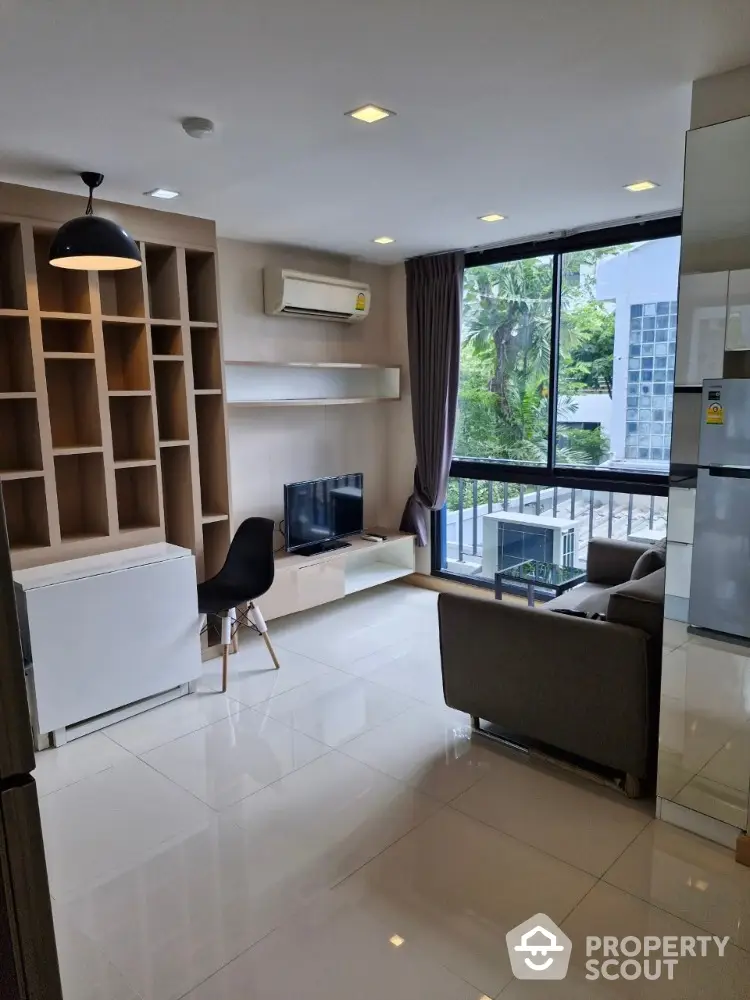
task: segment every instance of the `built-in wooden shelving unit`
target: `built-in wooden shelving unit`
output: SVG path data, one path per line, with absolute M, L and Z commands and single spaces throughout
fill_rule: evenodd
M 193 549 L 202 577 L 222 564 L 230 539 L 229 497 L 224 388 L 214 231 L 211 223 L 120 206 L 123 223 L 140 243 L 145 267 L 121 272 L 77 272 L 52 268 L 48 263 L 49 245 L 59 224 L 82 213 L 79 198 L 0 184 L 0 474 L 14 567 L 23 567 L 163 540 Z
M 381 402 L 400 398 L 400 368 L 367 364 L 324 362 L 275 362 L 229 361 L 224 364 L 228 405 L 250 407 L 306 406 L 324 406 Z

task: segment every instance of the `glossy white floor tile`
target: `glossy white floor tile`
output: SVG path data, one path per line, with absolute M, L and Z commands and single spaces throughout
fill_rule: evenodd
M 494 750 L 482 745 L 482 740 L 472 737 L 470 720 L 466 715 L 421 706 L 404 713 L 345 744 L 342 748 L 343 752 L 444 802 L 449 802 L 487 775 L 499 758 Z
M 273 698 L 258 708 L 271 717 L 331 747 L 339 747 L 376 726 L 419 706 L 414 700 L 366 679 L 350 677 L 339 671 L 337 677 L 325 677 Z
M 228 696 L 247 706 L 255 706 L 271 698 L 325 676 L 338 676 L 339 672 L 313 659 L 295 652 L 284 650 L 277 642 L 275 647 L 282 669 L 276 670 L 263 641 L 259 636 L 251 633 L 243 637 L 239 652 L 229 658 L 229 671 Z M 203 683 L 207 689 L 219 692 L 221 688 L 221 659 L 211 659 L 205 664 Z
M 60 748 L 51 748 L 37 753 L 34 775 L 39 795 L 44 796 L 92 775 L 107 770 L 119 762 L 129 759 L 129 754 L 100 731 L 72 741 Z
M 632 803 L 594 784 L 536 762 L 528 762 L 470 733 L 468 718 L 443 706 L 434 593 L 391 585 L 270 625 L 283 668 L 272 671 L 263 642 L 246 635 L 240 654 L 230 659 L 230 692 L 218 694 L 219 666 L 208 662 L 203 695 L 190 696 L 63 748 L 40 764 L 40 783 L 49 789 L 41 804 L 66 1000 L 382 1000 L 479 1000 L 484 997 L 600 1000 L 612 997 L 730 1000 L 746 996 L 750 972 L 750 873 L 735 864 L 730 853 L 651 819 L 653 804 Z M 671 670 L 672 720 L 667 751 L 682 789 L 700 780 L 707 789 L 717 776 L 741 781 L 742 747 L 724 734 L 728 720 L 737 732 L 744 711 L 737 671 L 718 680 L 706 714 L 691 712 L 706 680 L 693 669 L 706 653 L 683 651 Z M 584 935 L 645 933 L 731 934 L 726 960 L 686 963 L 677 982 L 587 983 L 581 959 Z M 507 930 L 541 910 L 563 925 L 574 941 L 574 958 L 566 983 L 524 984 L 513 980 L 504 939 Z M 735 692 L 731 718 L 721 712 Z
M 53 911 L 58 958 L 64 998 L 68 1000 L 142 1000 L 141 996 L 105 955 L 104 951 L 81 931 L 59 906 L 54 906 Z
M 591 876 L 451 809 L 447 806 L 333 890 L 360 907 L 377 923 L 386 939 L 395 933 L 433 956 L 435 960 L 488 996 L 493 996 L 512 978 L 504 937 L 509 929 L 538 912 L 544 912 L 558 922 L 564 918 L 596 882 Z
M 182 736 L 189 734 L 221 719 L 236 715 L 240 712 L 246 710 L 247 706 L 225 695 L 211 691 L 202 690 L 195 694 L 179 699 L 133 717 L 106 729 L 105 733 L 112 740 L 134 754 L 142 754 Z
M 273 866 L 282 885 L 297 880 L 305 887 L 330 887 L 342 880 L 438 810 L 438 803 L 403 784 L 335 751 L 324 756 L 231 807 L 224 815 L 251 833 L 254 842 L 263 852 L 264 864 Z
M 161 846 L 138 870 L 128 871 L 69 901 L 66 913 L 110 958 L 146 1000 L 174 1000 L 206 979 L 294 914 L 302 904 L 314 898 L 317 889 L 325 888 L 316 871 L 288 852 L 288 843 L 272 827 L 243 829 L 216 815 L 205 830 Z
M 133 757 L 107 770 L 41 798 L 40 805 L 51 893 L 57 900 L 89 889 L 119 873 L 141 867 L 169 840 L 183 838 L 203 829 L 213 821 L 215 814 L 209 807 L 138 759 Z
M 662 822 L 656 821 L 641 833 L 604 876 L 605 881 L 720 937 L 728 934 L 735 945 L 750 951 L 750 869 L 737 864 L 731 851 Z
M 147 753 L 142 757 L 148 765 L 216 810 L 226 807 L 328 752 L 329 747 L 251 708 L 235 716 L 228 717 Z
M 565 995 L 582 999 L 609 997 L 643 1000 L 656 997 L 660 1000 L 740 1000 L 746 996 L 750 975 L 750 954 L 728 943 L 722 959 L 713 948 L 706 957 L 686 957 L 679 960 L 672 982 L 664 976 L 654 982 L 641 978 L 632 981 L 588 982 L 585 978 L 585 940 L 587 936 L 635 936 L 641 939 L 645 936 L 695 936 L 701 933 L 699 928 L 600 881 L 561 925 L 573 944 L 571 968 L 564 983 Z M 503 999 L 546 996 L 542 993 L 526 992 L 519 989 L 502 994 Z
M 287 1000 L 294 997 L 309 1000 L 416 1000 L 478 1000 L 478 990 L 444 968 L 434 955 L 426 954 L 407 940 L 399 947 L 394 946 L 380 923 L 365 911 L 344 901 L 327 900 L 325 904 L 312 906 L 287 925 L 277 930 L 188 995 L 187 1000 Z
M 543 851 L 593 875 L 601 876 L 652 819 L 653 808 L 627 799 L 615 792 L 598 786 L 583 777 L 551 770 L 539 762 L 499 755 L 490 773 L 452 803 L 454 808 L 499 830 L 533 845 Z

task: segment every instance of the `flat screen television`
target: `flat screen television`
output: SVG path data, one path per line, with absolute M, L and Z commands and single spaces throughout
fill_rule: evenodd
M 289 551 L 311 554 L 347 544 L 338 541 L 345 537 L 361 533 L 363 529 L 363 474 L 356 473 L 284 485 L 285 548 Z

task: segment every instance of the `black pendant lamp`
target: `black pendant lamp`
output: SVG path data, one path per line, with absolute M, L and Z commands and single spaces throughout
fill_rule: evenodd
M 128 269 L 141 266 L 142 260 L 138 246 L 129 234 L 113 221 L 93 215 L 93 191 L 103 182 L 103 174 L 85 172 L 80 175 L 84 183 L 89 189 L 89 198 L 84 216 L 75 218 L 61 226 L 52 243 L 49 255 L 49 264 L 65 269 L 102 271 Z

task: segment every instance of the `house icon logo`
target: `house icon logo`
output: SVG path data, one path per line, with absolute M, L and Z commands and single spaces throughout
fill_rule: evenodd
M 518 979 L 559 980 L 564 979 L 567 974 L 572 948 L 572 942 L 557 925 L 546 915 L 540 913 L 509 931 L 506 936 L 507 945 L 513 974 Z

